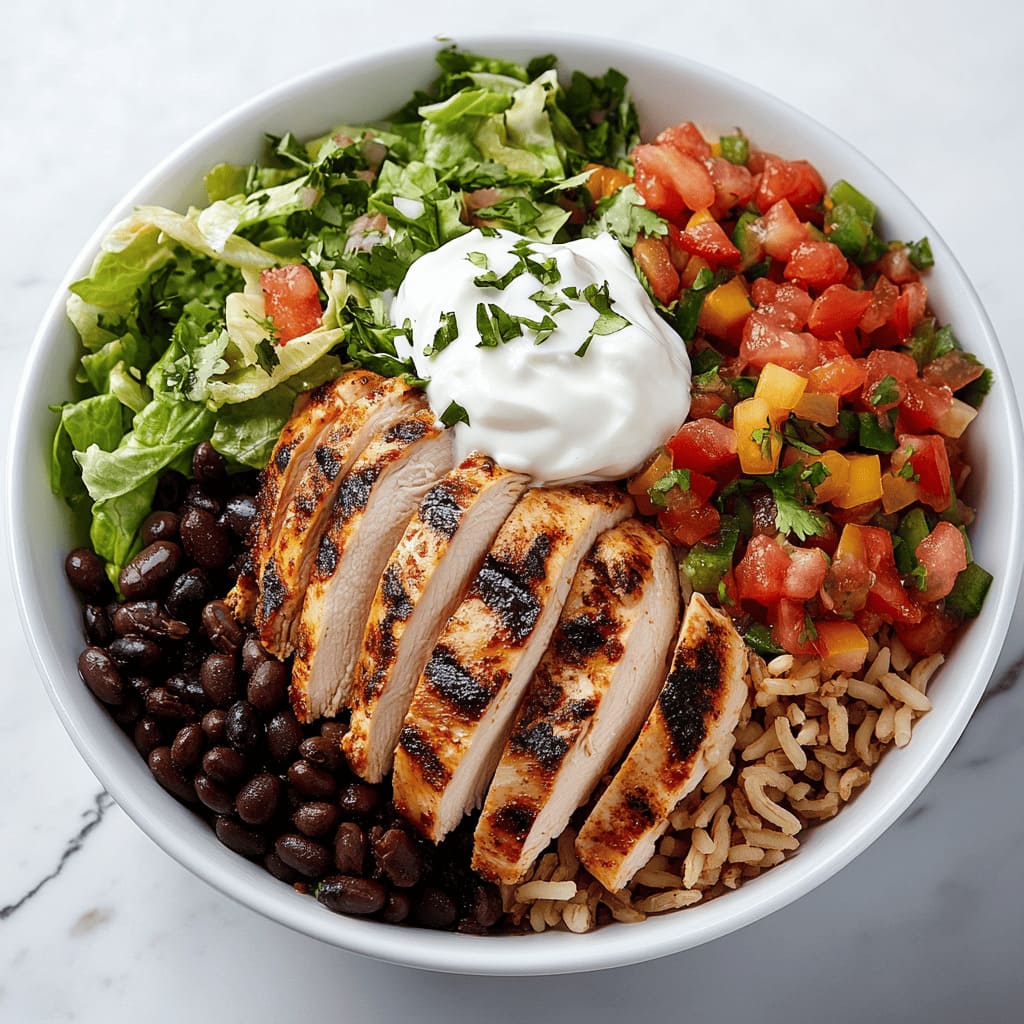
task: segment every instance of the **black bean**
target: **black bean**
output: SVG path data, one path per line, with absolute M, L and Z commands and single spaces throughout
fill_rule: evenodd
M 423 873 L 423 861 L 414 841 L 404 830 L 393 828 L 386 831 L 373 845 L 374 858 L 379 869 L 393 885 L 399 888 L 410 888 L 418 883 Z
M 293 760 L 303 737 L 302 728 L 291 711 L 283 711 L 274 715 L 269 721 L 266 728 L 268 752 L 272 761 L 279 766 L 283 766 Z
M 366 838 L 361 828 L 355 822 L 343 822 L 337 829 L 334 842 L 334 859 L 336 868 L 341 874 L 354 875 L 362 873 L 367 849 Z
M 126 697 L 125 687 L 117 666 L 108 653 L 101 648 L 89 646 L 82 651 L 78 659 L 78 670 L 81 677 L 93 694 L 102 702 L 111 705 L 119 705 Z
M 136 723 L 133 734 L 134 743 L 139 753 L 148 758 L 149 753 L 163 744 L 162 731 L 156 719 L 148 716 L 142 718 Z
M 264 736 L 263 725 L 255 708 L 247 701 L 242 700 L 234 702 L 228 709 L 225 724 L 225 736 L 229 744 L 242 753 L 249 753 L 259 746 Z
M 218 600 L 209 602 L 203 609 L 202 621 L 205 632 L 213 648 L 223 653 L 234 653 L 239 649 L 244 641 L 244 632 L 237 623 L 225 602 Z
M 182 802 L 189 803 L 195 802 L 196 798 L 192 783 L 173 764 L 170 746 L 161 746 L 150 751 L 147 759 L 150 770 L 159 783 L 170 793 Z
M 242 780 L 246 773 L 246 763 L 243 757 L 236 751 L 229 747 L 221 745 L 212 748 L 205 753 L 202 760 L 203 771 L 215 781 L 230 788 L 236 787 Z
M 144 546 L 159 540 L 176 540 L 179 534 L 179 516 L 171 511 L 156 511 L 151 513 L 143 522 L 141 530 L 141 538 Z
M 293 869 L 283 862 L 277 854 L 275 850 L 270 850 L 263 858 L 263 865 L 268 872 L 278 879 L 291 885 L 301 877 L 298 872 Z
M 195 479 L 201 482 L 209 482 L 221 480 L 226 476 L 226 463 L 224 458 L 209 441 L 203 441 L 195 448 L 192 459 L 192 474 Z
M 320 730 L 321 737 L 334 749 L 340 751 L 342 738 L 347 731 L 347 727 L 341 722 L 333 720 L 326 720 L 321 723 Z
M 238 539 L 246 539 L 258 513 L 258 506 L 255 498 L 248 494 L 241 494 L 230 497 L 226 503 L 223 515 L 225 524 Z
M 165 687 L 153 687 L 147 693 L 145 699 L 146 711 L 156 718 L 182 722 L 192 720 L 195 716 L 195 710 L 188 702 Z
M 197 723 L 190 723 L 179 730 L 174 739 L 171 746 L 171 754 L 172 760 L 177 768 L 184 770 L 195 767 L 199 762 L 202 756 L 205 743 L 205 737 L 201 726 Z
M 194 782 L 194 790 L 201 803 L 210 810 L 219 814 L 230 814 L 234 809 L 234 801 L 230 791 L 202 771 L 196 775 Z
M 287 773 L 288 781 L 301 797 L 311 800 L 328 800 L 333 797 L 337 789 L 337 784 L 333 774 L 305 760 L 298 760 L 290 766 Z
M 226 846 L 235 852 L 250 858 L 258 857 L 266 851 L 268 844 L 267 836 L 261 831 L 244 825 L 225 815 L 221 815 L 215 821 L 215 831 L 218 839 Z
M 158 509 L 172 509 L 180 503 L 187 487 L 187 480 L 182 473 L 173 470 L 166 470 L 159 479 L 153 506 Z
M 309 837 L 320 839 L 334 831 L 338 824 L 339 816 L 339 811 L 336 805 L 322 801 L 314 801 L 301 804 L 292 815 L 292 822 L 296 830 Z
M 114 720 L 125 731 L 132 730 L 144 713 L 145 709 L 143 700 L 136 693 L 128 693 L 124 701 L 119 705 L 111 709 L 111 713 Z
M 299 754 L 306 759 L 331 771 L 335 771 L 343 762 L 342 752 L 339 746 L 322 736 L 305 738 L 299 746 Z
M 267 660 L 258 666 L 250 677 L 247 688 L 248 701 L 263 714 L 270 714 L 286 704 L 288 695 L 289 671 L 283 663 L 275 660 Z
M 455 931 L 460 934 L 465 934 L 479 936 L 485 936 L 490 933 L 488 928 L 481 925 L 472 918 L 467 917 L 460 920 L 455 927 Z
M 110 620 L 103 606 L 94 604 L 86 604 L 83 608 L 83 625 L 86 638 L 91 645 L 104 646 L 109 643 L 113 636 L 113 632 Z
M 112 618 L 113 629 L 118 636 L 138 635 L 156 639 L 182 640 L 191 631 L 186 623 L 170 618 L 157 601 L 151 599 L 143 601 L 129 601 L 119 606 L 115 611 Z
M 207 656 L 200 669 L 200 682 L 207 697 L 215 705 L 225 707 L 234 701 L 239 693 L 236 671 L 236 660 L 233 654 L 214 653 Z
M 101 598 L 109 594 L 110 586 L 103 560 L 91 550 L 83 547 L 70 551 L 65 560 L 65 573 L 70 584 L 83 595 L 94 598 Z
M 256 634 L 251 633 L 246 636 L 241 649 L 241 670 L 246 675 L 252 675 L 256 668 L 270 657 L 263 648 Z
M 208 578 L 201 568 L 192 568 L 181 575 L 174 581 L 169 590 L 165 602 L 168 612 L 177 617 L 187 617 L 193 614 L 207 601 L 211 592 Z
M 408 893 L 394 890 L 388 892 L 384 906 L 380 913 L 380 919 L 388 923 L 397 924 L 406 920 L 411 912 L 412 902 Z
M 471 912 L 473 920 L 484 929 L 489 929 L 497 923 L 502 914 L 502 902 L 499 889 L 495 885 L 488 883 L 474 884 L 471 903 Z
M 180 525 L 181 542 L 187 555 L 201 567 L 209 569 L 219 568 L 227 564 L 231 557 L 231 543 L 227 529 L 217 521 L 213 514 L 202 508 L 189 507 L 183 516 Z
M 344 814 L 361 816 L 370 815 L 379 805 L 382 798 L 381 792 L 375 787 L 363 782 L 353 781 L 344 786 L 339 795 L 338 802 Z
M 209 702 L 196 673 L 192 672 L 179 672 L 167 678 L 166 687 L 173 693 L 184 700 L 197 710 L 205 710 Z
M 451 927 L 458 918 L 458 909 L 455 900 L 444 890 L 435 886 L 426 886 L 419 894 L 416 900 L 413 913 L 414 920 L 423 927 L 438 929 L 446 929 Z
M 153 685 L 152 679 L 148 676 L 137 674 L 131 674 L 125 678 L 126 685 L 130 690 L 144 700 Z
M 286 864 L 307 878 L 316 878 L 322 876 L 331 866 L 331 855 L 325 846 L 305 836 L 288 832 L 277 839 L 274 848 L 279 858 Z
M 205 713 L 201 721 L 201 726 L 210 744 L 215 745 L 221 744 L 224 738 L 226 713 L 223 709 L 215 708 Z
M 375 880 L 343 875 L 325 878 L 317 889 L 317 899 L 327 908 L 337 913 L 360 915 L 367 915 L 376 913 L 384 907 L 387 896 L 387 889 L 383 884 Z
M 263 771 L 246 782 L 240 789 L 236 797 L 236 807 L 238 815 L 244 822 L 254 825 L 263 825 L 269 822 L 275 814 L 282 794 L 283 786 L 280 779 L 275 775 Z
M 165 589 L 178 574 L 182 559 L 182 549 L 173 541 L 157 541 L 144 548 L 122 569 L 119 578 L 120 589 L 125 598 L 130 600 L 155 596 Z
M 221 500 L 200 484 L 194 482 L 188 488 L 183 501 L 183 508 L 186 513 L 190 509 L 202 510 L 215 518 L 220 515 L 223 507 Z
M 144 669 L 151 669 L 159 665 L 163 657 L 163 653 L 158 643 L 145 637 L 136 635 L 117 636 L 108 646 L 109 655 L 123 668 Z

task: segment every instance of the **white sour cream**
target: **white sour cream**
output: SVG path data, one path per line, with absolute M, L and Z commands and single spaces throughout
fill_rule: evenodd
M 501 288 L 475 285 L 474 279 L 491 271 L 500 277 L 519 264 L 524 238 L 505 230 L 490 236 L 474 230 L 419 258 L 410 268 L 393 303 L 390 316 L 395 324 L 412 323 L 412 344 L 401 355 L 411 355 L 418 375 L 429 380 L 426 395 L 439 419 L 456 402 L 469 418 L 454 427 L 459 458 L 480 450 L 507 469 L 527 473 L 537 485 L 625 478 L 684 422 L 690 404 L 690 365 L 683 342 L 658 314 L 637 277 L 631 259 L 610 234 L 556 245 L 530 241 L 527 258 L 540 268 L 553 258 L 560 280 L 544 283 L 528 269 Z M 536 331 L 525 325 L 521 336 L 483 348 L 477 322 L 479 303 L 492 303 L 506 313 L 539 323 L 549 314 L 556 328 L 538 345 Z M 606 285 L 612 312 L 628 322 L 613 333 L 594 335 L 582 356 L 578 353 L 598 320 L 601 297 L 585 289 Z M 428 355 L 442 322 L 450 322 L 453 312 L 459 336 L 434 355 Z M 569 308 L 547 312 L 533 297 L 539 292 Z M 606 317 L 604 327 L 620 325 Z

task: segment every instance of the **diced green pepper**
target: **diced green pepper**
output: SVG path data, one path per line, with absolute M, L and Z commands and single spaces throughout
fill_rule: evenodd
M 772 657 L 787 653 L 774 640 L 770 627 L 760 624 L 751 624 L 743 634 L 743 638 L 748 647 L 761 656 Z
M 848 204 L 840 204 L 827 211 L 825 223 L 827 239 L 839 247 L 846 257 L 857 260 L 873 236 L 870 224 Z
M 862 218 L 867 222 L 869 227 L 873 227 L 877 211 L 875 204 L 847 181 L 840 179 L 833 184 L 827 195 L 833 206 L 848 205 Z
M 915 553 L 917 545 L 931 532 L 923 509 L 915 508 L 903 516 L 896 534 L 902 541 L 895 551 L 897 568 L 902 575 L 910 574 L 917 562 Z
M 757 377 L 738 376 L 740 377 L 731 378 L 731 382 L 737 394 L 739 400 L 744 400 L 753 396 L 756 389 Z
M 738 219 L 732 234 L 733 243 L 739 248 L 742 256 L 740 269 L 745 270 L 757 263 L 761 255 L 761 243 L 753 227 L 754 223 L 759 220 L 758 215 L 746 210 Z
M 946 598 L 946 609 L 965 618 L 974 618 L 980 613 L 986 596 L 994 577 L 975 562 L 971 562 L 957 577 L 952 590 Z
M 749 158 L 749 144 L 747 138 L 742 135 L 720 136 L 720 143 L 721 156 L 733 164 L 745 165 Z
M 885 452 L 895 451 L 898 446 L 894 431 L 883 424 L 884 417 L 879 417 L 872 413 L 865 412 L 858 414 L 859 426 L 859 442 L 862 447 L 872 451 Z
M 691 548 L 683 560 L 683 569 L 695 591 L 705 594 L 715 594 L 724 575 L 731 569 L 739 532 L 739 525 L 735 517 L 723 517 L 717 542 L 713 544 L 706 541 L 700 541 Z
M 908 254 L 911 264 L 918 270 L 923 270 L 934 266 L 934 258 L 931 250 L 929 241 L 927 237 L 924 237 L 918 241 L 910 243 L 908 247 Z

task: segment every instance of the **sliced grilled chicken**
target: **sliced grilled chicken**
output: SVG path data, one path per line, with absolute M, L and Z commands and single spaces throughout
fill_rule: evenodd
M 422 393 L 397 378 L 383 379 L 369 391 L 346 407 L 318 440 L 286 507 L 279 506 L 277 525 L 259 580 L 259 594 L 255 620 L 264 648 L 282 659 L 293 652 L 298 621 L 306 589 L 338 490 L 353 464 L 376 433 L 426 408 L 426 401 Z
M 292 670 L 291 698 L 294 712 L 301 721 L 336 713 L 347 699 L 370 604 L 387 561 L 428 489 L 452 469 L 453 459 L 453 433 L 436 428 L 433 412 L 423 410 L 392 424 L 375 435 L 338 487 L 327 528 L 319 540 L 296 634 L 296 652 Z
M 312 458 L 317 443 L 327 429 L 351 403 L 357 400 L 383 381 L 379 375 L 365 371 L 353 371 L 299 396 L 269 460 L 261 475 L 257 514 L 249 544 L 252 561 L 251 570 L 242 573 L 226 599 L 238 621 L 251 622 L 255 613 L 258 596 L 258 581 L 262 576 L 276 533 L 279 511 L 287 508 Z
M 693 595 L 687 608 L 669 675 L 634 746 L 584 824 L 576 840 L 576 855 L 591 874 L 610 891 L 620 890 L 653 855 L 656 842 L 665 831 L 671 811 L 724 756 L 748 692 L 745 679 L 746 647 L 727 616 L 711 608 L 700 594 Z
M 393 771 L 394 800 L 399 810 L 427 837 L 438 843 L 468 810 L 479 805 L 501 753 L 516 707 L 553 633 L 579 563 L 599 534 L 632 514 L 632 499 L 614 487 L 580 485 L 528 490 L 505 522 L 467 593 L 442 632 L 418 683 L 400 735 Z
M 540 663 L 520 709 L 489 790 L 475 835 L 473 868 L 494 882 L 513 884 L 521 879 L 550 840 L 563 831 L 575 809 L 586 801 L 597 782 L 635 738 L 664 681 L 668 657 L 678 624 L 679 600 L 678 570 L 670 547 L 658 532 L 633 518 L 602 534 L 578 570 L 551 645 Z
M 526 475 L 505 471 L 487 456 L 474 453 L 428 491 L 384 570 L 372 603 L 350 697 L 351 723 L 342 743 L 351 767 L 363 778 L 376 784 L 390 770 L 399 733 L 415 687 L 440 632 L 457 606 L 500 528 L 528 483 Z

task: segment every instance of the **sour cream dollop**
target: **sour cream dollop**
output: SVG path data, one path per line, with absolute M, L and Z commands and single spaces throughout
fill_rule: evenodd
M 394 324 L 412 323 L 412 341 L 403 354 L 411 355 L 418 376 L 429 379 L 427 397 L 436 414 L 450 421 L 464 409 L 467 421 L 454 424 L 459 459 L 474 451 L 486 453 L 507 469 L 527 473 L 536 484 L 622 479 L 633 471 L 683 423 L 690 405 L 690 365 L 683 342 L 659 315 L 637 277 L 631 259 L 610 234 L 559 244 L 534 243 L 506 230 L 487 235 L 476 229 L 419 258 L 410 268 L 391 307 Z M 474 283 L 492 273 L 504 286 Z M 513 336 L 518 322 L 523 333 L 501 341 L 501 331 Z M 543 324 L 541 332 L 524 323 Z M 491 304 L 514 322 L 491 310 Z

